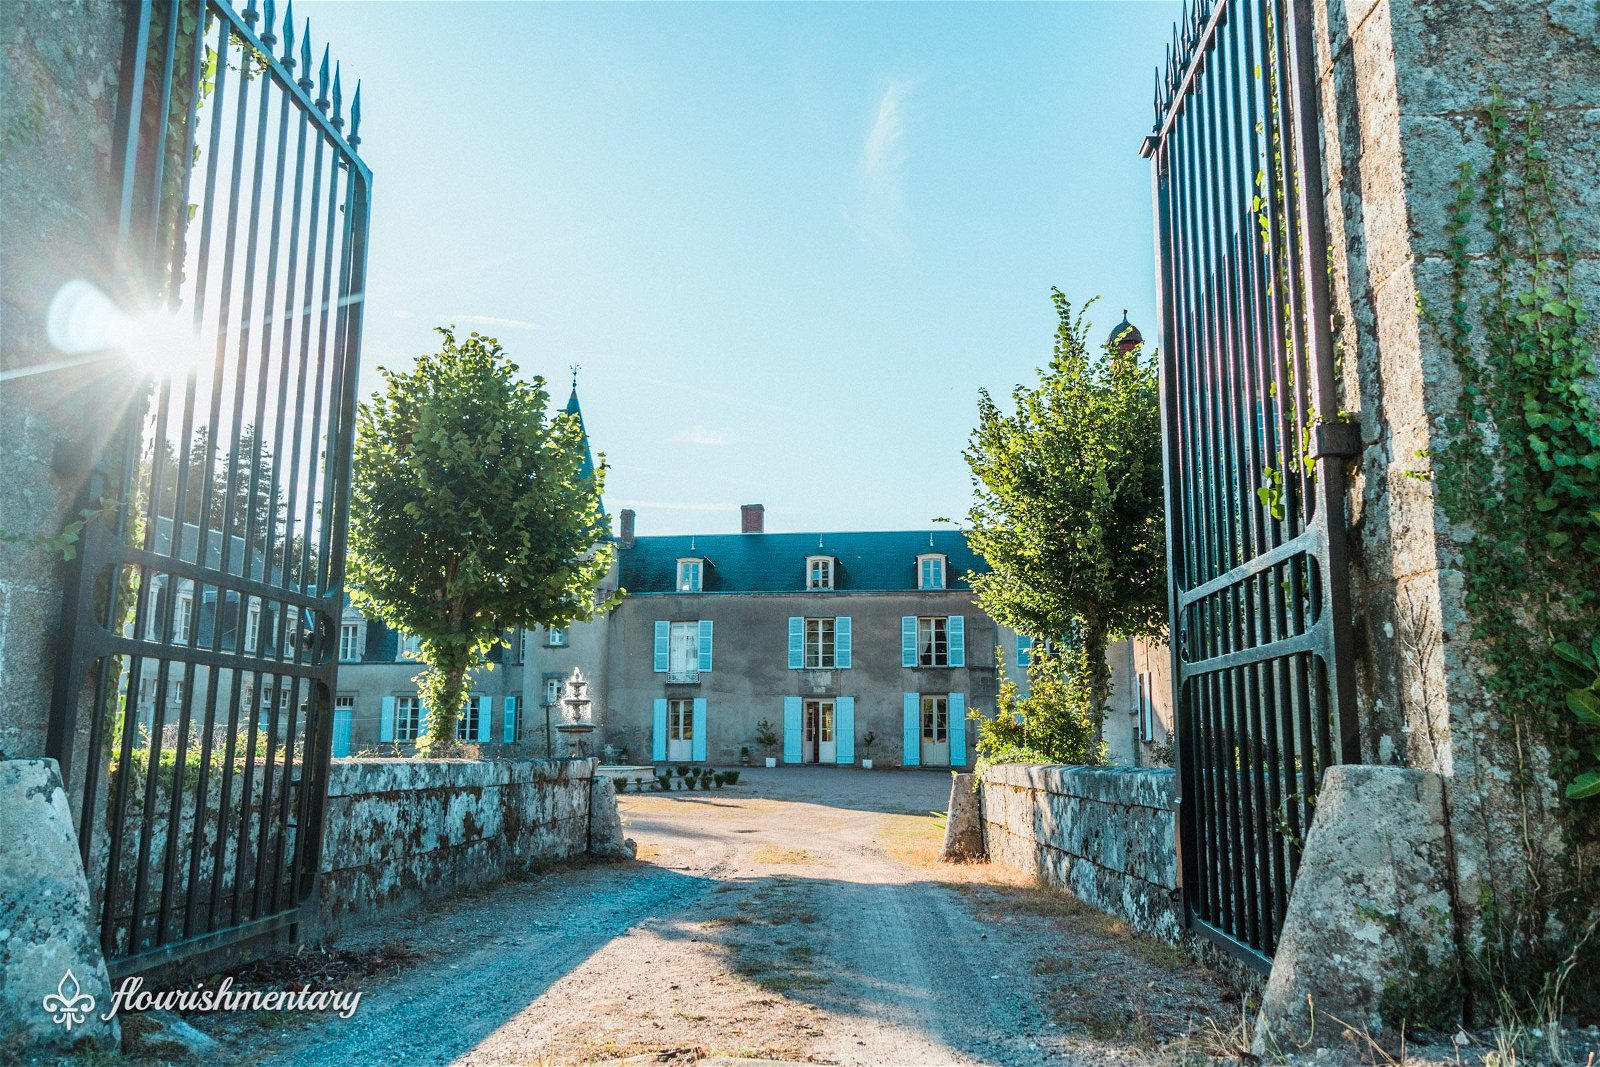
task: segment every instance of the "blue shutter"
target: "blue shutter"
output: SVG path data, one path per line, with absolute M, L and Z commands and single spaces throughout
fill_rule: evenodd
M 654 653 L 653 672 L 658 673 L 668 672 L 670 663 L 669 650 L 670 623 L 666 621 L 656 621 L 654 628 Z
M 513 696 L 504 697 L 503 743 L 513 743 L 516 738 L 516 719 L 517 697 Z
M 335 708 L 333 715 L 332 742 L 332 757 L 337 758 L 348 757 L 350 753 L 353 713 L 351 708 Z
M 693 733 L 691 753 L 691 758 L 698 763 L 707 760 L 707 701 L 703 698 L 694 698 L 692 708 L 692 729 Z
M 476 740 L 480 743 L 492 741 L 492 698 L 485 695 L 478 698 L 478 727 Z
M 847 669 L 852 668 L 852 623 L 851 617 L 836 617 L 835 636 L 836 640 L 835 657 L 836 666 L 841 669 Z
M 947 622 L 948 656 L 948 666 L 953 667 L 965 667 L 965 657 L 964 616 L 957 615 L 948 617 Z
M 1026 668 L 1031 660 L 1030 654 L 1034 642 L 1032 637 L 1019 633 L 1016 638 L 1016 666 Z
M 667 700 L 663 698 L 656 698 L 653 703 L 652 730 L 652 760 L 657 763 L 666 761 L 667 739 Z
M 903 757 L 902 761 L 904 766 L 920 766 L 920 741 L 919 696 L 915 693 L 904 693 L 903 741 Z
M 804 617 L 788 617 L 788 669 L 801 669 L 803 665 Z
M 710 672 L 713 668 L 713 620 L 698 620 L 698 669 L 702 672 Z
M 964 693 L 950 693 L 948 699 L 950 757 L 951 765 L 955 767 L 966 767 L 966 701 Z
M 918 619 L 914 616 L 904 616 L 902 620 L 902 667 L 917 667 L 917 629 Z
M 395 737 L 396 701 L 395 696 L 386 696 L 381 699 L 379 742 L 392 742 Z
M 854 698 L 841 697 L 836 700 L 835 711 L 835 721 L 836 763 L 843 765 L 855 765 L 855 747 Z
M 802 702 L 800 697 L 785 697 L 783 707 L 783 763 L 802 763 Z
M 428 724 L 430 712 L 428 706 L 422 702 L 419 695 L 418 702 L 419 714 L 417 736 L 419 739 L 427 736 L 428 732 Z

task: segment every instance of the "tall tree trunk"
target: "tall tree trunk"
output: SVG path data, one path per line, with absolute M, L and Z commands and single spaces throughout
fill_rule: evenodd
M 419 755 L 435 758 L 447 757 L 457 749 L 456 732 L 466 694 L 465 676 L 468 664 L 465 657 L 452 656 L 445 662 L 429 665 L 425 671 L 418 675 L 417 682 L 420 697 L 428 709 L 428 733 L 418 748 Z
M 1107 632 L 1104 622 L 1096 615 L 1083 618 L 1082 636 L 1089 690 L 1090 705 L 1096 728 L 1097 739 L 1103 740 L 1103 725 L 1110 694 L 1110 674 L 1106 660 Z

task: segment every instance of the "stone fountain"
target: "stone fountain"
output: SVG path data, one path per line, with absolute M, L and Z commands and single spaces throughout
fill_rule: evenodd
M 593 700 L 587 697 L 588 682 L 580 668 L 575 666 L 571 674 L 566 680 L 560 702 L 562 709 L 562 721 L 555 726 L 556 731 L 562 734 L 567 740 L 570 749 L 568 759 L 586 758 L 585 738 L 595 730 L 591 709 Z

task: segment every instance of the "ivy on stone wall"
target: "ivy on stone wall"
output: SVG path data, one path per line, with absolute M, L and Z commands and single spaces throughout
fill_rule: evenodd
M 1438 502 L 1455 529 L 1471 637 L 1479 644 L 1494 728 L 1519 771 L 1516 786 L 1526 809 L 1556 804 L 1576 843 L 1564 862 L 1580 865 L 1597 840 L 1595 810 L 1582 799 L 1558 799 L 1579 778 L 1600 738 L 1600 728 L 1573 714 L 1553 662 L 1556 647 L 1589 648 L 1600 626 L 1600 412 L 1594 360 L 1595 324 L 1572 284 L 1573 248 L 1542 143 L 1539 111 L 1510 116 L 1497 91 L 1486 110 L 1490 158 L 1482 173 L 1463 162 L 1449 226 L 1452 297 L 1447 317 L 1425 308 L 1461 379 L 1459 405 L 1446 419 L 1432 467 Z M 1487 966 L 1500 989 L 1540 980 L 1533 946 L 1545 940 L 1549 919 L 1562 911 L 1581 922 L 1586 875 L 1578 869 L 1552 880 L 1535 840 L 1522 841 L 1529 877 L 1505 880 L 1523 888 L 1507 894 L 1489 878 L 1484 903 Z M 1487 254 L 1473 254 L 1474 223 L 1488 232 Z

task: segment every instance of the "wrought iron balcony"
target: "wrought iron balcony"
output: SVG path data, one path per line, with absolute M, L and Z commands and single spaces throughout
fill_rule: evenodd
M 701 675 L 698 667 L 693 668 L 676 668 L 668 671 L 666 680 L 670 684 L 698 684 Z

